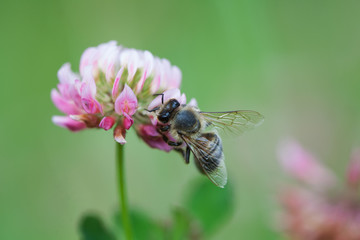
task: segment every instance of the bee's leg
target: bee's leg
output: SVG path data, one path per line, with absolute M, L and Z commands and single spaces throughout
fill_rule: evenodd
M 158 125 L 158 127 L 159 131 L 164 132 L 168 132 L 170 128 L 170 125 Z
M 189 146 L 184 139 L 182 134 L 179 132 L 178 133 L 179 135 L 182 139 L 184 143 L 185 141 L 186 147 L 186 148 L 184 156 L 185 163 L 188 164 L 190 161 L 190 150 L 191 150 Z
M 174 142 L 169 140 L 167 136 L 162 134 L 162 137 L 165 142 L 170 146 L 177 147 L 182 145 L 183 144 L 182 140 L 181 142 Z
M 188 164 L 190 160 L 190 149 L 188 145 L 186 146 L 185 159 L 185 163 Z
M 160 93 L 162 94 L 154 94 L 152 95 L 157 96 L 161 95 L 162 97 L 162 104 L 164 104 L 164 93 Z
M 174 148 L 174 150 L 180 153 L 184 160 L 187 165 L 189 162 L 190 152 L 188 153 L 186 149 L 182 148 Z

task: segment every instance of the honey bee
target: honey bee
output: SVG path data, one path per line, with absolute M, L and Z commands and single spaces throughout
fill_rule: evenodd
M 217 132 L 217 129 L 226 130 L 240 134 L 245 131 L 253 128 L 261 124 L 265 118 L 256 111 L 245 110 L 222 112 L 202 112 L 197 107 L 180 103 L 175 98 L 167 100 L 164 104 L 164 94 L 158 94 L 162 96 L 162 105 L 148 111 L 155 112 L 158 121 L 157 126 L 157 131 L 161 134 L 164 141 L 182 154 L 186 163 L 189 164 L 190 152 L 193 153 L 195 163 L 199 170 L 204 174 L 217 186 L 223 188 L 227 182 L 227 173 L 224 160 L 225 159 L 221 139 Z M 167 136 L 171 136 L 172 140 Z

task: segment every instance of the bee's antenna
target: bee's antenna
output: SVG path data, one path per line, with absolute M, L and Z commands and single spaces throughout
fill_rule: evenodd
M 157 96 L 161 95 L 162 97 L 162 104 L 164 104 L 164 93 L 160 93 L 162 94 L 154 94 L 152 95 Z
M 160 109 L 160 107 L 156 107 L 151 110 L 145 109 L 145 110 L 149 112 L 153 112 Z

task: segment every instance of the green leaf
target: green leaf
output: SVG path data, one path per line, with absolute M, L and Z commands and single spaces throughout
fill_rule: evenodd
M 186 205 L 193 216 L 199 220 L 203 228 L 204 232 L 208 235 L 214 232 L 229 216 L 233 209 L 234 203 L 234 199 L 232 187 L 229 183 L 223 189 L 217 187 L 208 180 L 205 181 L 203 180 L 195 184 L 187 200 L 186 201 Z
M 98 216 L 92 215 L 87 215 L 82 218 L 80 222 L 80 230 L 82 238 L 80 239 L 85 240 L 115 240 L 115 238 L 111 232 L 107 229 L 106 228 L 101 220 Z
M 132 227 L 132 232 L 135 240 L 141 240 L 145 239 L 150 240 L 158 240 L 165 239 L 165 230 L 158 223 L 154 221 L 144 213 L 139 210 L 131 209 L 130 214 L 131 225 Z M 124 235 L 124 231 L 122 227 L 122 220 L 121 215 L 120 213 L 116 213 L 114 217 L 118 235 L 122 236 Z
M 186 210 L 179 208 L 177 208 L 172 211 L 173 218 L 172 235 L 172 239 L 174 240 L 189 239 L 190 231 L 191 218 L 187 212 L 184 211 Z

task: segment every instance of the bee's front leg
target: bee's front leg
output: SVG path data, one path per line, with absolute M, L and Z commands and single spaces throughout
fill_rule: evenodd
M 170 125 L 158 125 L 158 129 L 159 131 L 165 133 L 163 132 L 168 132 L 170 129 Z
M 174 147 L 178 147 L 182 145 L 183 143 L 182 141 L 178 142 L 176 142 L 170 141 L 166 135 L 162 134 L 162 137 L 165 142 L 170 146 Z

